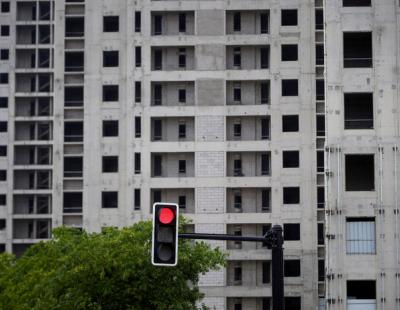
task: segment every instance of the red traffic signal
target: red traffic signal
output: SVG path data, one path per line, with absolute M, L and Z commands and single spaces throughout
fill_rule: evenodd
M 167 203 L 155 203 L 153 206 L 153 221 L 152 244 L 152 265 L 169 266 L 174 266 L 177 264 L 178 242 L 178 224 L 179 208 L 177 204 Z

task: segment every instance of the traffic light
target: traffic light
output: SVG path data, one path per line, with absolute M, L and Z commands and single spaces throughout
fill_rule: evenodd
M 152 264 L 162 266 L 174 266 L 177 264 L 178 246 L 178 223 L 179 209 L 177 204 L 169 203 L 155 203 L 153 206 L 153 220 L 152 243 Z

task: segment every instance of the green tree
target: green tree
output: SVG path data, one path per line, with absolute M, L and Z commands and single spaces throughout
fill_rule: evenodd
M 225 262 L 225 255 L 217 249 L 211 249 L 206 243 L 183 240 L 179 240 L 179 258 L 177 267 L 156 267 L 151 265 L 150 259 L 151 237 L 151 222 L 141 222 L 130 227 L 121 229 L 110 228 L 101 233 L 89 233 L 65 227 L 55 229 L 52 240 L 31 246 L 20 259 L 16 259 L 10 254 L 0 255 L 0 309 L 29 310 L 44 310 L 48 309 L 67 310 L 81 309 L 96 310 L 102 309 L 107 310 L 121 309 L 140 310 L 180 310 L 207 309 L 203 306 L 197 306 L 203 296 L 198 287 L 199 274 L 220 268 Z

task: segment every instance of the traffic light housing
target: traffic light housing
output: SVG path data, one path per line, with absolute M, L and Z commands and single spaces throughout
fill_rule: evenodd
M 178 226 L 179 208 L 177 204 L 169 203 L 155 203 L 153 206 L 153 219 L 152 242 L 152 264 L 160 266 L 176 266 L 178 253 Z

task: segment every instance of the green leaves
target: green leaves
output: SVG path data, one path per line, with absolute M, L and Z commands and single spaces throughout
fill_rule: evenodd
M 55 239 L 34 245 L 17 261 L 11 254 L 0 254 L 0 309 L 15 309 L 19 310 L 32 309 L 44 310 L 49 309 L 61 310 L 80 309 L 98 310 L 103 309 L 111 310 L 118 309 L 144 310 L 149 309 L 170 310 L 190 310 L 199 309 L 196 304 L 202 296 L 197 286 L 199 275 L 213 269 L 217 269 L 224 265 L 226 256 L 217 249 L 212 249 L 203 242 L 196 243 L 188 240 L 179 240 L 179 259 L 177 267 L 156 267 L 151 265 L 150 258 L 151 222 L 140 222 L 131 227 L 120 229 L 110 228 L 100 233 L 90 234 L 86 232 L 64 227 L 55 229 L 53 233 Z

